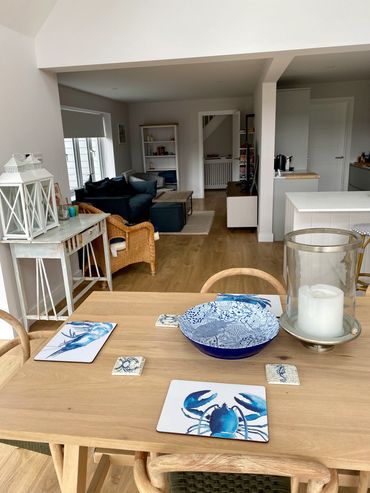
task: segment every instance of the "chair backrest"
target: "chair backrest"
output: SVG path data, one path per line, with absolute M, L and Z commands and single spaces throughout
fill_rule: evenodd
M 276 291 L 279 295 L 285 295 L 286 291 L 283 285 L 274 277 L 270 274 L 261 270 L 252 268 L 231 268 L 229 269 L 223 270 L 211 276 L 204 284 L 201 289 L 200 293 L 207 293 L 213 285 L 215 283 L 220 279 L 232 276 L 239 276 L 244 275 L 259 278 L 264 280 L 274 287 Z
M 90 204 L 86 203 L 78 203 L 79 208 L 79 212 L 83 214 L 96 214 L 101 213 L 104 212 Z
M 299 483 L 307 483 L 307 493 L 318 493 L 331 490 L 323 488 L 327 483 L 334 492 L 337 481 L 336 474 L 320 463 L 315 461 L 298 458 L 291 458 L 264 456 L 254 456 L 219 454 L 173 454 L 157 456 L 153 453 L 149 459 L 147 452 L 137 452 L 135 457 L 134 472 L 135 481 L 140 493 L 160 493 L 165 491 L 166 486 L 165 473 L 174 472 L 205 472 L 241 474 L 271 475 L 275 476 L 290 477 L 295 491 Z
M 0 346 L 0 357 L 5 354 L 16 346 L 20 345 L 22 349 L 22 364 L 29 359 L 31 351 L 30 341 L 35 339 L 46 338 L 56 333 L 52 330 L 44 331 L 36 331 L 31 333 L 27 333 L 22 324 L 13 316 L 4 310 L 0 310 L 0 319 L 10 324 L 17 335 L 17 337 L 13 339 L 6 342 Z

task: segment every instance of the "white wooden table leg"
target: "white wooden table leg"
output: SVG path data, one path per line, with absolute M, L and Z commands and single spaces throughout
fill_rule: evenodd
M 87 456 L 88 448 L 77 445 L 65 445 L 64 450 L 63 479 L 62 477 L 62 493 L 85 493 L 86 489 Z
M 16 283 L 19 297 L 19 301 L 22 315 L 23 324 L 27 332 L 29 327 L 27 316 L 27 310 L 25 297 L 25 293 L 23 281 L 21 271 L 19 264 L 19 259 L 16 257 L 12 243 L 10 246 L 13 263 L 14 270 Z
M 104 219 L 103 231 L 102 236 L 103 240 L 104 252 L 106 270 L 106 274 L 108 285 L 111 292 L 113 289 L 112 281 L 112 277 L 110 261 L 110 249 L 107 232 L 106 227 L 106 222 Z
M 74 309 L 73 292 L 73 283 L 71 267 L 70 263 L 70 259 L 65 249 L 64 245 L 61 245 L 61 255 L 60 257 L 64 284 L 66 296 L 66 300 L 69 316 L 73 313 Z

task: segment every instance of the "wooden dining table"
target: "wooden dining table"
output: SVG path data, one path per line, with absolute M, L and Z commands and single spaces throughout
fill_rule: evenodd
M 216 294 L 128 292 L 95 292 L 91 294 L 71 316 L 71 320 L 117 322 L 117 326 L 92 364 L 35 361 L 31 358 L 0 391 L 0 438 L 60 443 L 65 444 L 63 480 L 63 493 L 85 491 L 87 450 L 91 447 L 170 453 L 222 453 L 302 456 L 317 460 L 331 468 L 370 471 L 370 296 L 357 299 L 356 315 L 362 326 L 362 335 L 352 342 L 338 346 L 330 352 L 319 354 L 307 349 L 297 340 L 283 331 L 260 353 L 249 358 L 237 360 L 221 360 L 204 355 L 186 339 L 178 328 L 156 328 L 155 323 L 160 313 L 179 314 L 197 304 L 215 299 Z M 263 443 L 156 432 L 156 428 L 169 384 L 174 379 L 266 386 L 269 427 L 269 443 Z M 285 363 L 297 365 L 301 385 L 268 385 L 265 375 L 266 363 Z M 118 356 L 145 356 L 146 362 L 141 376 L 111 376 L 112 368 Z

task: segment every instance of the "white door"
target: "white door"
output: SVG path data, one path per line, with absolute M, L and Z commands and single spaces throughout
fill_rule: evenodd
M 310 103 L 309 135 L 308 146 L 308 170 L 320 174 L 319 185 L 319 191 L 339 191 L 347 189 L 346 176 L 346 147 L 349 148 L 348 140 L 350 136 L 347 130 L 347 119 L 349 102 L 336 100 L 332 101 L 327 100 L 323 101 L 317 100 Z
M 240 175 L 240 117 L 240 111 L 235 111 L 233 114 L 232 130 L 233 134 L 232 140 L 233 150 L 233 164 L 232 173 L 233 181 L 239 181 Z

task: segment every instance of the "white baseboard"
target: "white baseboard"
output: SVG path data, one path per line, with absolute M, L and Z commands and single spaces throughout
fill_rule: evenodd
M 258 242 L 272 242 L 274 241 L 273 234 L 274 233 L 263 233 L 257 232 Z

